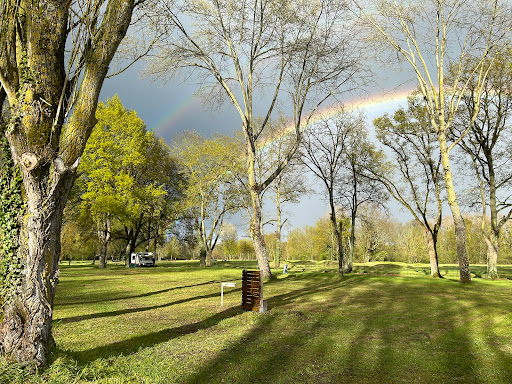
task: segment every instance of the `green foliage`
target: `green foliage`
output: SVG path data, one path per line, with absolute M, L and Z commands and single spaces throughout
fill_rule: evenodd
M 95 221 L 100 221 L 106 214 L 126 218 L 139 217 L 147 207 L 147 201 L 152 198 L 157 199 L 166 193 L 155 183 L 147 185 L 137 183 L 136 174 L 137 170 L 144 166 L 148 155 L 148 143 L 152 138 L 152 134 L 146 131 L 145 125 L 135 112 L 126 110 L 116 95 L 105 104 L 100 101 L 96 114 L 98 122 L 88 141 L 79 170 L 82 174 L 79 183 L 83 191 L 81 198 L 84 203 L 83 207 L 91 213 Z
M 337 247 L 335 237 L 330 219 L 326 215 L 317 220 L 314 226 L 306 226 L 301 228 L 297 228 L 291 231 L 288 235 L 286 246 L 286 255 L 288 259 L 297 260 L 337 260 L 336 251 Z M 350 230 L 350 219 L 339 213 L 338 223 L 342 222 L 342 236 L 344 248 L 344 252 L 347 252 L 347 247 Z
M 165 220 L 172 220 L 180 194 L 182 182 L 179 178 L 176 164 L 164 142 L 152 132 L 148 132 L 144 123 L 137 115 L 135 111 L 127 110 L 122 104 L 120 98 L 116 95 L 105 103 L 100 102 L 96 114 L 98 122 L 89 139 L 79 168 L 80 176 L 76 184 L 74 193 L 79 196 L 81 211 L 90 215 L 97 226 L 101 226 L 108 221 L 120 231 L 150 235 L 156 237 L 151 231 L 158 227 L 153 223 Z M 137 239 L 130 238 L 131 244 L 134 250 Z M 152 223 L 149 228 L 142 231 L 142 226 Z M 70 234 L 69 244 L 76 235 Z
M 18 252 L 20 229 L 20 220 L 23 214 L 25 207 L 22 196 L 22 181 L 20 169 L 15 166 L 10 154 L 9 147 L 6 139 L 2 132 L 0 139 L 0 307 L 12 299 L 13 290 L 20 284 L 23 267 L 22 261 L 18 256 Z
M 220 233 L 225 216 L 235 211 L 242 205 L 240 200 L 244 198 L 240 193 L 237 182 L 237 176 L 243 174 L 243 146 L 239 139 L 223 135 L 218 135 L 211 139 L 207 139 L 196 132 L 188 131 L 177 137 L 172 146 L 172 152 L 176 157 L 187 180 L 188 185 L 185 192 L 184 214 L 193 217 L 204 247 L 208 249 L 212 249 L 215 239 Z

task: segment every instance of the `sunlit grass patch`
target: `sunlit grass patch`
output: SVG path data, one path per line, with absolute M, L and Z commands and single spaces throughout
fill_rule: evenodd
M 1 383 L 310 383 L 463 383 L 512 383 L 512 303 L 512 281 L 476 279 L 470 284 L 458 284 L 456 272 L 444 279 L 431 279 L 420 270 L 425 266 L 391 263 L 355 264 L 356 273 L 341 277 L 335 272 L 337 264 L 289 262 L 293 267 L 286 276 L 275 270 L 277 277 L 264 283 L 264 295 L 268 302 L 268 311 L 262 314 L 240 311 L 242 262 L 236 268 L 223 265 L 208 269 L 201 269 L 193 264 L 169 262 L 155 268 L 129 269 L 116 265 L 100 271 L 89 265 L 63 266 L 57 293 L 53 329 L 58 348 L 49 369 L 41 375 L 30 376 L 2 363 L 0 369 Z M 237 282 L 237 287 L 225 289 L 224 307 L 220 307 L 220 284 L 223 280 Z

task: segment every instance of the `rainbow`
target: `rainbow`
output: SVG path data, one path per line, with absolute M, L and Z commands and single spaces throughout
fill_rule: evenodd
M 169 113 L 165 115 L 159 120 L 155 123 L 152 129 L 156 134 L 161 136 L 164 132 L 168 130 L 174 124 L 182 118 L 188 115 L 198 108 L 201 108 L 200 102 L 198 98 L 191 96 L 184 99 L 181 103 L 177 104 L 171 109 Z
M 316 122 L 333 117 L 337 114 L 342 106 L 346 109 L 353 110 L 366 110 L 367 114 L 371 114 L 377 112 L 382 115 L 387 112 L 392 113 L 399 105 L 406 106 L 406 98 L 414 89 L 408 88 L 390 92 L 373 94 L 366 97 L 352 100 L 342 104 L 338 104 L 319 110 L 310 120 L 309 124 L 313 124 Z M 201 107 L 199 99 L 192 95 L 173 107 L 170 111 L 154 124 L 152 129 L 156 134 L 161 135 L 175 124 L 179 120 Z M 294 130 L 294 124 L 289 124 L 280 131 L 258 144 L 259 149 L 264 147 L 284 136 Z
M 356 99 L 343 103 L 336 104 L 320 110 L 312 116 L 309 121 L 309 125 L 315 124 L 316 122 L 331 118 L 337 115 L 342 108 L 349 110 L 365 110 L 368 115 L 373 115 L 376 117 L 385 113 L 392 113 L 401 106 L 406 108 L 407 97 L 415 90 L 412 88 L 408 88 L 391 92 L 381 93 L 371 95 L 362 99 Z M 295 125 L 291 123 L 275 134 L 257 144 L 259 149 L 263 149 L 267 146 L 295 130 Z

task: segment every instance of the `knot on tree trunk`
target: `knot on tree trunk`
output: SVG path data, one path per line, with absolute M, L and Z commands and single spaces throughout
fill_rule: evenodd
M 30 152 L 26 152 L 21 155 L 20 161 L 20 165 L 27 171 L 30 171 L 37 167 L 39 163 L 39 157 L 34 153 Z

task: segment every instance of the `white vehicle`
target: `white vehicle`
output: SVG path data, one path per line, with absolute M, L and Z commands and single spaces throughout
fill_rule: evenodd
M 152 252 L 135 252 L 137 253 L 132 253 L 130 259 L 130 267 L 142 267 L 144 266 L 148 267 L 155 266 L 155 260 L 154 256 Z

